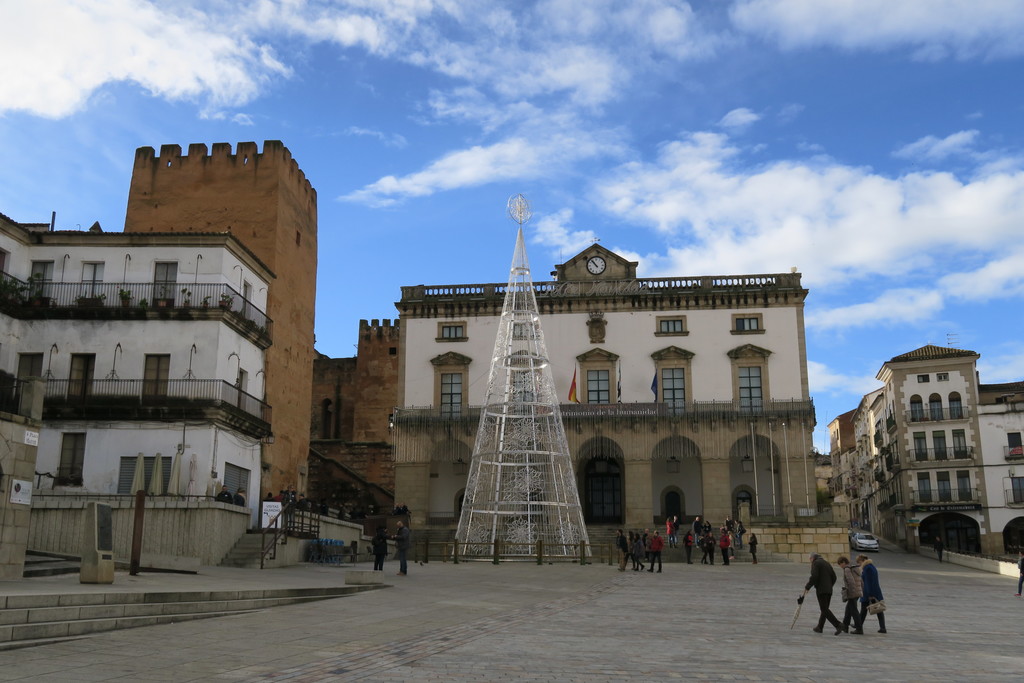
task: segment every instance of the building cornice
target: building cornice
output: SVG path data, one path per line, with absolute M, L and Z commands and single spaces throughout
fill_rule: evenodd
M 801 307 L 809 291 L 801 287 L 799 273 L 728 276 L 713 276 L 553 282 L 538 282 L 533 285 L 538 307 L 541 313 L 588 313 L 597 307 L 606 312 L 668 311 L 787 307 Z M 501 314 L 507 283 L 428 285 L 402 286 L 402 299 L 395 304 L 403 318 L 429 318 L 459 316 L 493 316 Z

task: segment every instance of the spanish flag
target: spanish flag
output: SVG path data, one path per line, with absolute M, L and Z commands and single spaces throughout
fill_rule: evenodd
M 569 402 L 579 403 L 577 395 L 577 372 L 574 367 L 574 373 L 572 381 L 570 387 L 568 397 Z

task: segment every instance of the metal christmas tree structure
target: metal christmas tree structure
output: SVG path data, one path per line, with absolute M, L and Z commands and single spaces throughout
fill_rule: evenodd
M 520 224 L 491 364 L 485 403 L 482 409 L 456 538 L 463 546 L 462 555 L 492 555 L 496 542 L 501 556 L 534 556 L 541 540 L 545 557 L 579 557 L 580 543 L 588 541 L 571 460 L 542 331 L 521 225 L 530 218 L 529 204 L 522 195 L 514 195 L 508 202 L 509 215 Z

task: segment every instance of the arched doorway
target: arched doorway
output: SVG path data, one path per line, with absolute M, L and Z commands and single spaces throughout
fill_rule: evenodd
M 933 545 L 936 537 L 941 538 L 946 549 L 951 551 L 980 552 L 980 532 L 978 522 L 968 517 L 958 513 L 947 512 L 929 516 L 921 521 L 919 529 L 919 542 L 921 546 L 929 547 Z
M 1024 517 L 1017 517 L 1010 521 L 1004 528 L 1003 532 L 1004 550 L 1008 553 L 1017 553 L 1019 549 L 1024 548 Z
M 596 524 L 620 524 L 624 521 L 622 451 L 615 441 L 606 437 L 593 437 L 580 446 L 579 490 L 585 522 Z
M 741 504 L 745 503 L 749 510 L 753 510 L 754 497 L 752 488 L 745 486 L 741 486 L 734 491 L 733 498 L 733 508 L 732 513 L 734 518 L 738 518 Z
M 605 524 L 622 523 L 622 482 L 620 466 L 616 460 L 605 456 L 597 456 L 587 462 L 584 473 L 584 511 L 585 521 L 589 523 Z
M 676 516 L 682 519 L 685 509 L 683 493 L 678 488 L 672 488 L 665 492 L 663 498 L 663 508 L 666 518 Z

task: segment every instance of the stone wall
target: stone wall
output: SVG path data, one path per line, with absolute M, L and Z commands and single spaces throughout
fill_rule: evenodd
M 842 526 L 822 525 L 795 525 L 783 524 L 763 525 L 754 522 L 748 526 L 748 532 L 756 532 L 759 543 L 759 549 L 770 552 L 777 557 L 784 557 L 795 562 L 807 562 L 810 552 L 817 552 L 832 563 L 841 555 L 850 556 L 848 529 Z
M 17 482 L 34 482 L 37 448 L 43 402 L 44 386 L 42 381 L 34 380 L 23 387 L 19 414 L 0 412 L 0 521 L 0 580 L 16 580 L 22 577 L 31 521 L 30 505 L 12 501 L 12 490 Z
M 249 509 L 209 500 L 146 499 L 142 553 L 144 566 L 148 557 L 195 559 L 202 565 L 217 565 L 247 530 L 251 514 Z M 29 550 L 80 556 L 83 536 L 84 507 L 89 500 L 111 505 L 115 562 L 127 563 L 130 559 L 134 519 L 134 498 L 130 496 L 92 496 L 53 495 L 33 497 L 28 545 Z

